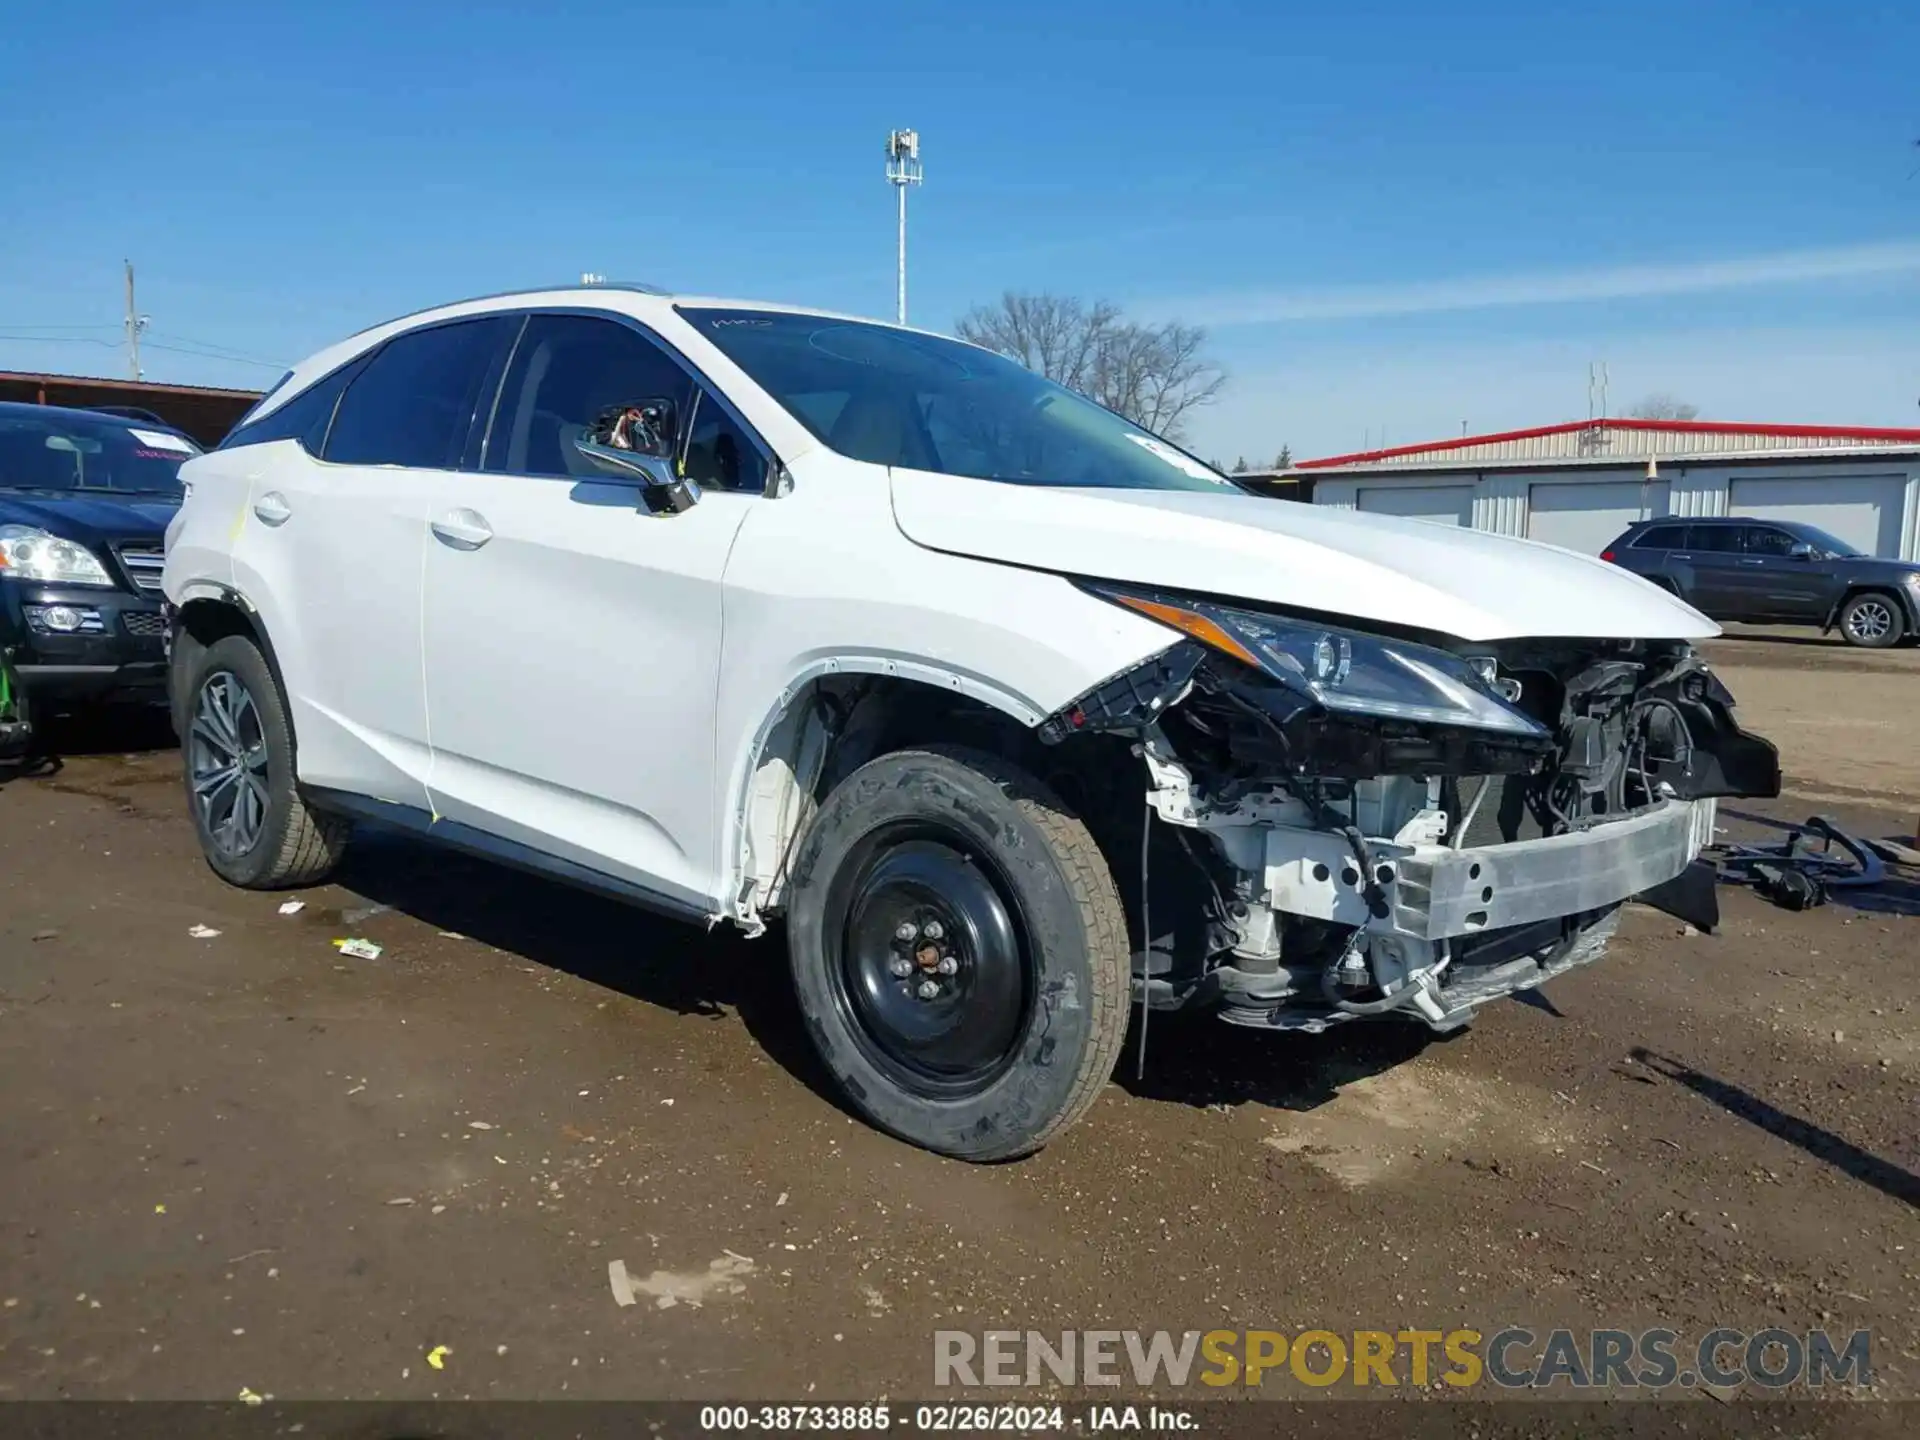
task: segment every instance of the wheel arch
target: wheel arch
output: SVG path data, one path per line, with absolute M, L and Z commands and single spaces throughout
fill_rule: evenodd
M 1863 595 L 1872 594 L 1880 596 L 1889 601 L 1900 620 L 1911 631 L 1915 624 L 1914 614 L 1899 591 L 1899 586 L 1889 582 L 1870 580 L 1855 580 L 1849 582 L 1826 616 L 1821 627 L 1823 632 L 1832 630 L 1849 604 Z
M 884 656 L 847 655 L 817 660 L 793 676 L 759 723 L 731 773 L 720 866 L 730 916 L 751 934 L 764 928 L 764 915 L 781 907 L 786 868 L 822 798 L 841 779 L 875 756 L 912 745 L 961 742 L 1006 755 L 1040 745 L 1034 729 L 1045 716 L 1032 701 L 982 678 L 923 660 Z
M 263 619 L 243 593 L 230 587 L 201 583 L 189 588 L 175 611 L 169 669 L 169 701 L 176 732 L 184 735 L 184 681 L 197 657 L 221 639 L 242 635 L 257 646 L 283 695 L 287 692 L 283 672 Z M 294 727 L 290 709 L 286 720 L 290 730 Z

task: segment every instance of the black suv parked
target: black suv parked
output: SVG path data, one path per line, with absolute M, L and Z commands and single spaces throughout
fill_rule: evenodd
M 178 432 L 86 410 L 0 402 L 0 655 L 11 664 L 12 709 L 20 711 L 23 697 L 38 713 L 97 702 L 164 700 L 166 675 L 161 587 L 165 530 L 183 498 L 177 471 L 199 448 Z
M 1819 528 L 1795 522 L 1721 518 L 1636 521 L 1601 556 L 1670 590 L 1715 620 L 1768 624 L 1806 624 L 1829 630 L 1837 625 L 1849 643 L 1872 648 L 1890 647 L 1908 636 L 1920 636 L 1920 565 L 1868 556 Z

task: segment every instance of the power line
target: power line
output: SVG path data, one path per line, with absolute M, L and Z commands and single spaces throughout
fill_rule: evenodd
M 78 337 L 19 334 L 0 332 L 0 340 L 7 340 L 51 344 L 88 344 L 105 346 L 109 348 L 119 348 L 120 342 L 116 340 L 108 340 L 92 337 Z
M 203 349 L 190 348 L 149 340 L 145 343 L 148 348 L 163 351 L 274 370 L 285 370 L 291 367 L 285 362 Z
M 286 362 L 230 349 L 215 342 L 200 342 L 191 338 L 169 334 L 167 339 L 185 343 L 168 343 L 152 338 L 145 340 L 147 348 L 269 369 L 283 370 L 289 368 Z M 0 341 L 41 344 L 85 344 L 117 349 L 124 342 L 89 336 L 55 335 L 24 333 L 10 329 L 0 332 Z M 121 325 L 95 328 L 122 329 Z
M 8 328 L 19 331 L 36 331 L 121 330 L 121 324 L 114 323 L 47 324 L 12 323 Z

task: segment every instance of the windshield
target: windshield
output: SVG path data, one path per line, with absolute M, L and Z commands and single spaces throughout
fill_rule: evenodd
M 166 430 L 129 424 L 103 416 L 91 419 L 55 409 L 0 408 L 0 489 L 23 489 L 180 495 L 178 471 L 182 462 L 200 452 L 190 439 Z
M 685 307 L 679 312 L 825 444 L 851 459 L 1016 484 L 1166 490 L 1233 491 L 1234 484 L 1198 460 L 1101 406 L 1000 356 L 954 341 L 879 325 L 798 314 Z
M 1863 553 L 1851 544 L 1817 527 L 1800 523 L 1793 528 L 1797 537 L 1812 545 L 1815 549 L 1836 557 L 1859 558 Z

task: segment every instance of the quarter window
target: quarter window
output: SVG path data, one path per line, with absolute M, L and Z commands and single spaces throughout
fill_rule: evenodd
M 606 474 L 580 455 L 573 443 L 607 408 L 661 398 L 672 399 L 684 428 L 688 420 L 692 384 L 688 374 L 661 349 L 635 331 L 617 322 L 581 316 L 537 315 L 530 319 L 507 370 L 489 431 L 482 468 L 488 471 L 537 476 L 606 479 Z
M 325 458 L 333 463 L 442 469 L 455 467 L 474 415 L 481 385 L 498 346 L 505 344 L 518 318 L 503 315 L 436 326 L 400 335 L 384 344 L 348 387 L 339 404 L 325 446 Z
M 288 439 L 297 440 L 312 456 L 320 455 L 340 397 L 365 364 L 364 356 L 319 380 L 260 419 L 238 427 L 223 440 L 219 448 L 230 449 Z
M 763 494 L 766 487 L 766 467 L 760 451 L 726 410 L 702 389 L 696 395 L 682 461 L 682 473 L 705 487 Z

